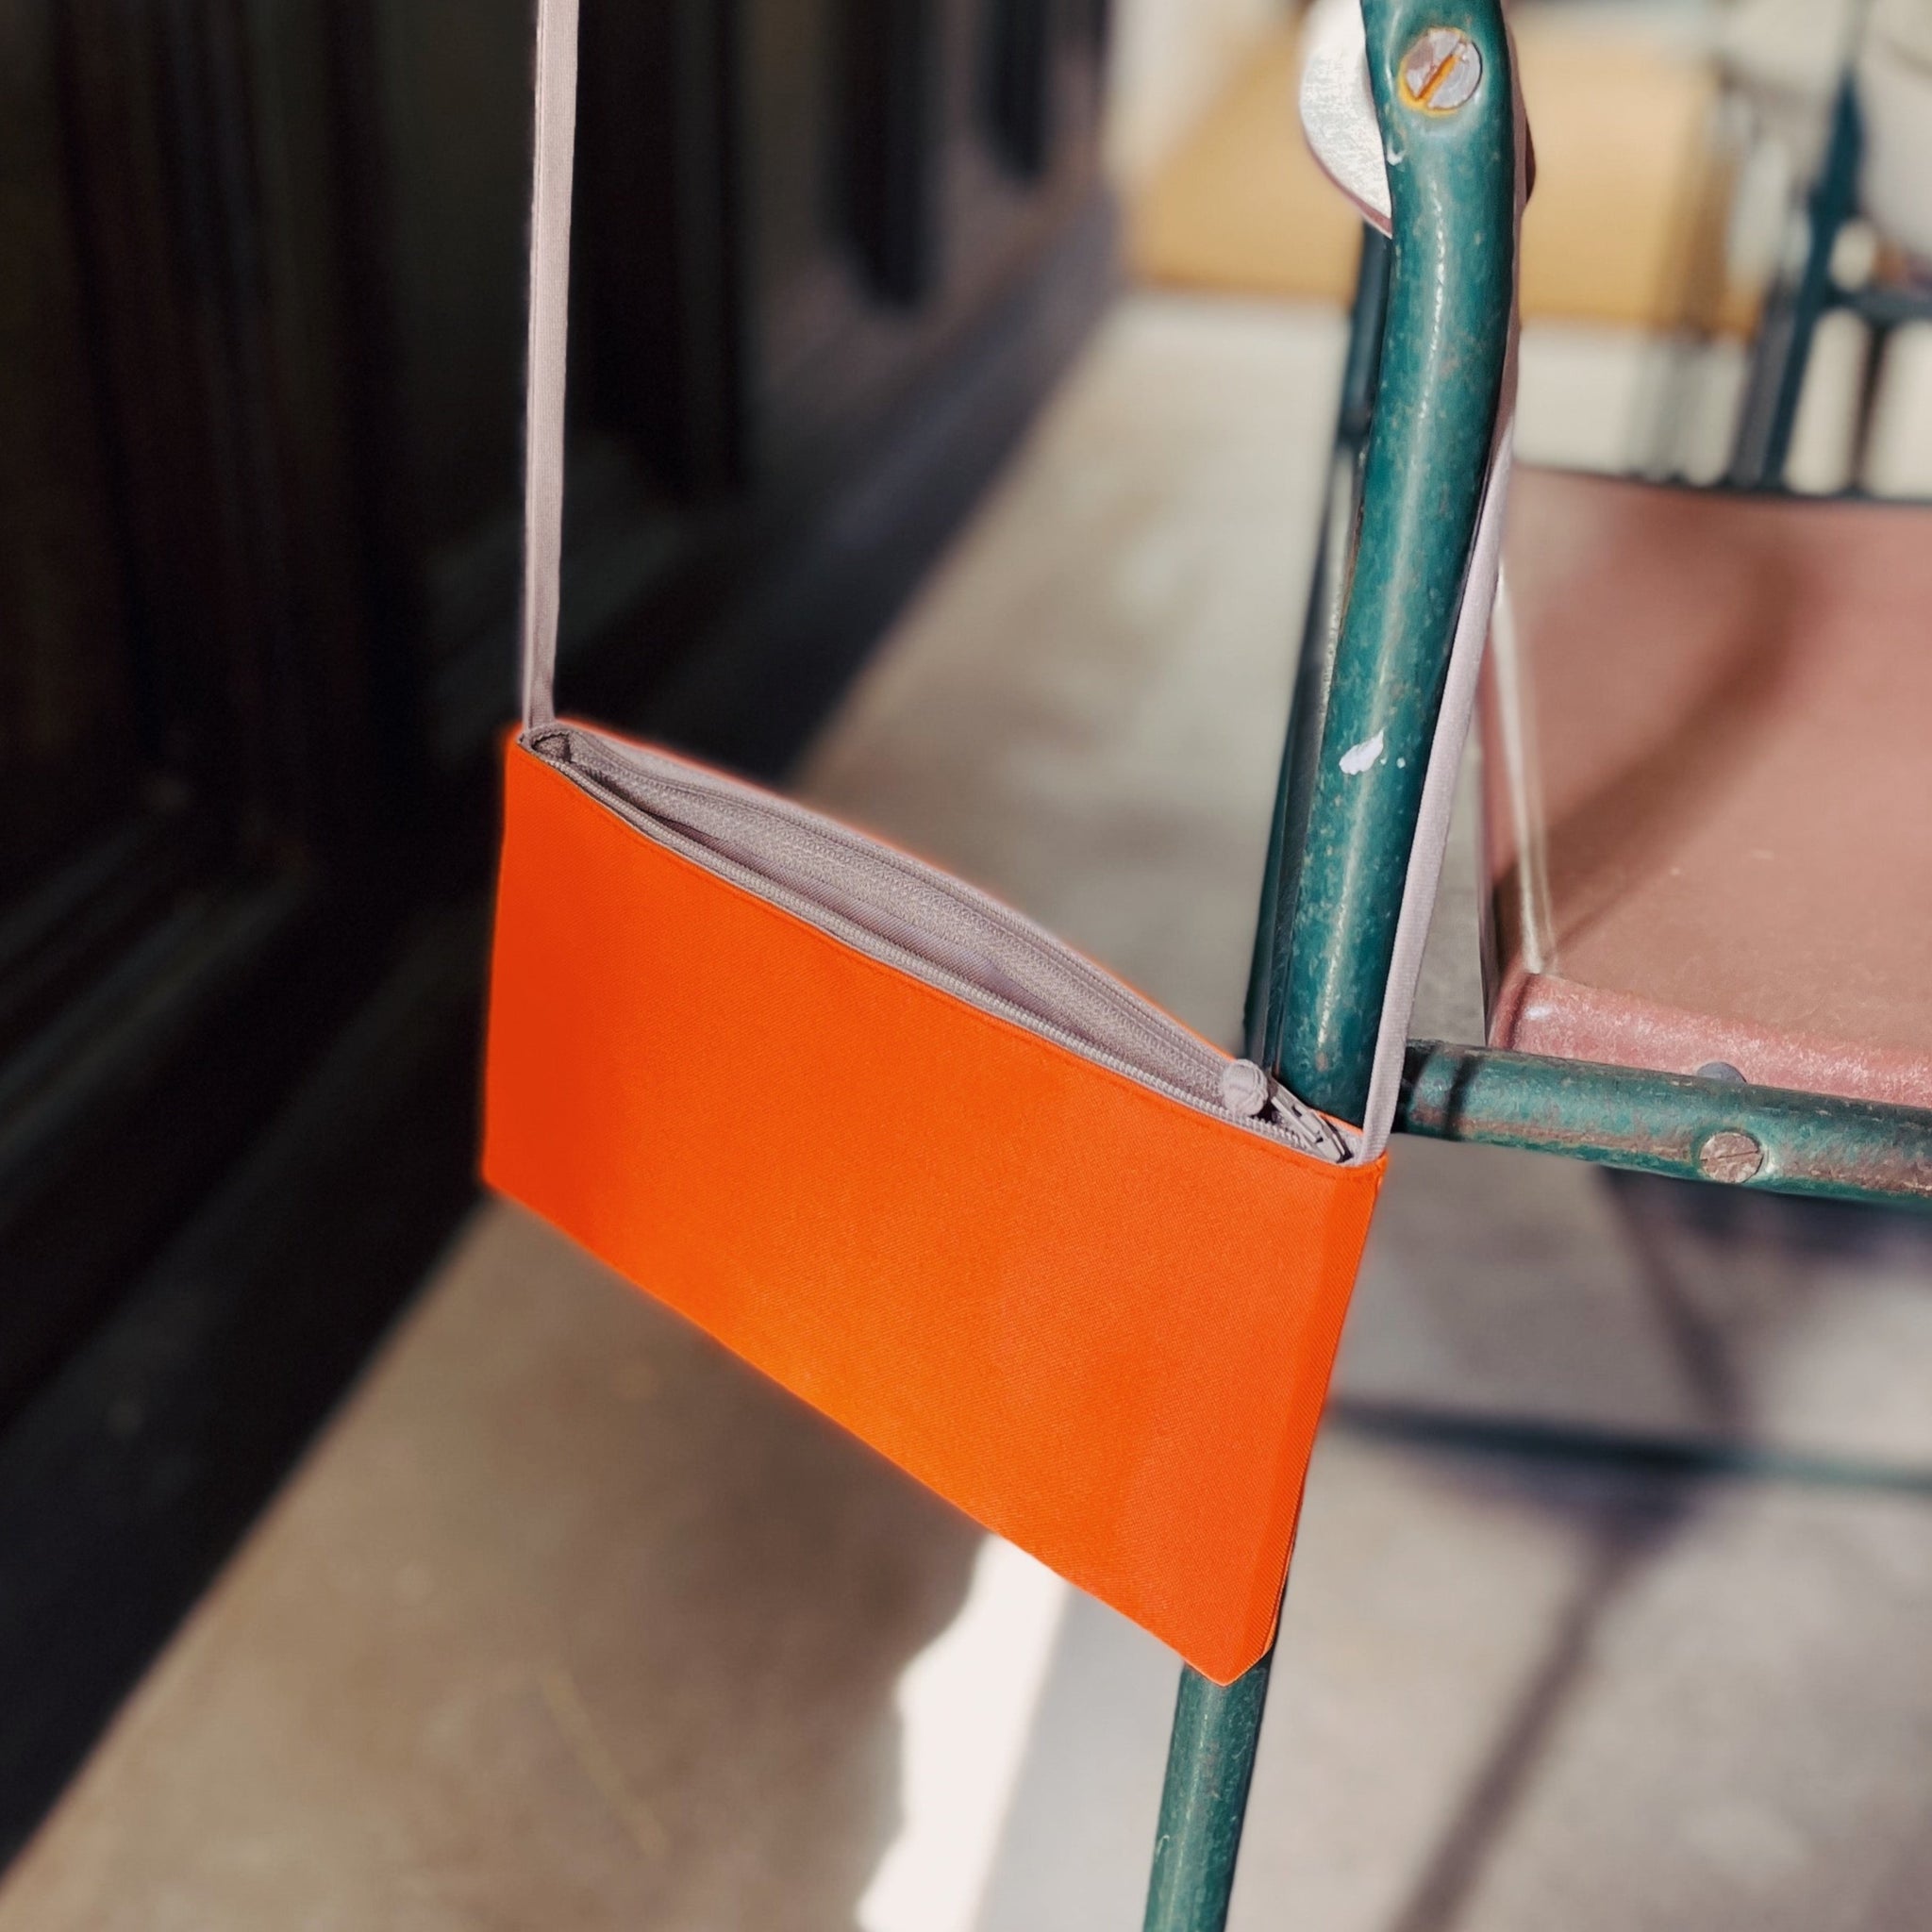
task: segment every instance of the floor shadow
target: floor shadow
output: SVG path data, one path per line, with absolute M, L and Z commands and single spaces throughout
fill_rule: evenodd
M 1699 1490 L 1684 1483 L 1657 1484 L 1632 1455 L 1627 1474 L 1611 1463 L 1598 1465 L 1608 1496 L 1578 1499 L 1577 1514 L 1587 1523 L 1588 1557 L 1582 1579 L 1401 1910 L 1390 1921 L 1390 1932 L 1457 1932 L 1493 1856 L 1517 1818 L 1568 1711 L 1586 1684 L 1593 1647 L 1624 1599 L 1663 1554 L 1692 1529 L 1700 1509 Z M 1704 1431 L 1717 1443 L 1744 1442 L 1755 1431 L 1750 1384 L 1724 1320 L 1700 1307 L 1685 1273 L 1696 1262 L 1683 1237 L 1760 1243 L 1768 1257 L 1829 1256 L 1869 1259 L 1879 1254 L 1932 1254 L 1932 1223 L 1885 1210 L 1842 1209 L 1834 1205 L 1742 1196 L 1691 1184 L 1607 1171 L 1601 1177 L 1643 1291 L 1684 1379 L 1702 1404 Z M 1559 1500 L 1570 1485 L 1544 1460 L 1538 1482 L 1557 1481 Z M 1539 1451 L 1528 1445 L 1525 1466 L 1536 1466 Z M 1873 1924 L 1907 1923 L 1881 1915 Z M 1641 1452 L 1641 1432 L 1628 1440 Z
M 428 1923 L 829 1932 L 856 1925 L 858 1906 L 901 1821 L 900 1677 L 965 1601 L 981 1533 L 899 1472 L 518 1212 L 483 1212 L 225 1580 L 205 1600 L 142 1687 L 140 1723 L 116 1726 L 0 1890 L 0 1929 L 65 1932 L 147 1922 L 147 1900 L 167 1896 L 204 1932 L 252 1932 L 265 1924 Z
M 1595 1506 L 1581 1580 L 1533 1672 L 1522 1688 L 1406 1901 L 1389 1922 L 1389 1932 L 1451 1932 L 1464 1924 L 1467 1907 L 1547 1757 L 1561 1721 L 1586 1681 L 1597 1640 L 1625 1592 L 1641 1578 L 1656 1555 L 1680 1534 L 1695 1508 L 1687 1497 L 1664 1495 L 1647 1488 L 1641 1496 L 1627 1494 Z

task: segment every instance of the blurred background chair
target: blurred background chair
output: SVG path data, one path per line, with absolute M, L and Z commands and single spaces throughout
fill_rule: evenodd
M 1857 406 L 1846 458 L 1851 480 L 1864 481 L 1871 468 L 1873 429 L 1889 348 L 1901 326 L 1932 320 L 1932 17 L 1918 0 L 1874 0 L 1845 22 L 1801 22 L 1796 8 L 1759 4 L 1742 10 L 1729 36 L 1733 81 L 1761 114 L 1804 125 L 1808 120 L 1815 179 L 1790 209 L 1777 275 L 1760 318 L 1738 429 L 1731 475 L 1740 484 L 1774 486 L 1786 482 L 1800 407 L 1820 325 L 1828 315 L 1842 314 L 1863 325 Z M 1794 72 L 1788 57 L 1767 62 L 1766 52 L 1794 43 L 1810 53 L 1810 62 Z M 1837 67 L 1840 77 L 1821 100 L 1823 76 Z

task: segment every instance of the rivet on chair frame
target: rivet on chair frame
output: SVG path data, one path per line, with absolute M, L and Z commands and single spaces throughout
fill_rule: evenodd
M 1742 1184 L 1755 1178 L 1763 1168 L 1765 1154 L 1763 1146 L 1754 1136 L 1741 1130 L 1723 1130 L 1708 1137 L 1697 1151 L 1698 1171 L 1707 1179 L 1724 1184 Z

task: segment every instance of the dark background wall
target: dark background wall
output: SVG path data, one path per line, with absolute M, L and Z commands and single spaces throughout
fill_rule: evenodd
M 0 1857 L 18 1840 L 356 1369 L 470 1199 L 476 1022 L 493 815 L 491 742 L 509 714 L 516 598 L 530 21 L 529 0 L 13 0 L 0 11 Z M 1097 161 L 1103 0 L 585 0 L 563 675 L 570 701 L 764 774 L 780 772 L 1016 436 L 1105 297 L 1112 251 Z

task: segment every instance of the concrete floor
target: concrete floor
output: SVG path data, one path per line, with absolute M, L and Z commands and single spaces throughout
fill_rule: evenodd
M 0 1889 L 0 1932 L 1130 1932 L 1139 1923 L 1174 1668 L 1153 1641 L 1024 1563 L 513 1210 L 479 1209 L 397 1335 Z M 1932 1224 L 1645 1185 L 1538 1158 L 1399 1142 L 1309 1491 L 1234 1917 L 1238 1932 L 1544 1932 L 1547 1927 L 1910 1932 L 1932 1919 L 1932 1497 L 1908 1478 L 1932 1467 Z M 1141 296 L 1123 305 L 1004 486 L 908 615 L 808 765 L 804 790 L 1002 891 L 1216 1036 L 1233 1032 L 1341 349 L 1330 315 Z M 1525 440 L 1545 453 L 1615 451 L 1614 381 L 1590 381 L 1587 342 L 1527 350 Z M 1473 1024 L 1468 874 L 1439 921 L 1431 1025 Z M 1697 1473 L 1697 1446 L 1735 1448 L 1762 1465 L 1734 1476 Z M 1546 1425 L 1498 1444 L 1480 1432 L 1496 1422 Z

